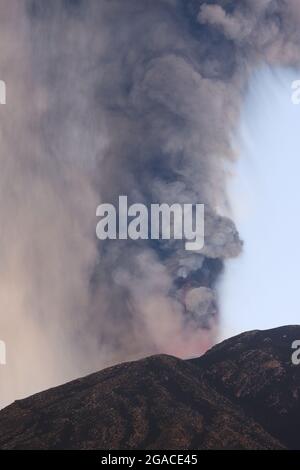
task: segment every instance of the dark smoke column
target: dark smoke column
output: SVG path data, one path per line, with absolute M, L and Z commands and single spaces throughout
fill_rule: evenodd
M 218 302 L 214 290 L 225 259 L 240 254 L 241 244 L 234 223 L 219 214 L 226 213 L 226 161 L 233 159 L 231 139 L 238 121 L 241 102 L 251 70 L 262 61 L 270 63 L 297 63 L 299 54 L 295 47 L 298 37 L 293 21 L 296 16 L 294 2 L 265 1 L 171 1 L 103 0 L 82 2 L 58 1 L 50 7 L 39 1 L 32 2 L 33 49 L 37 67 L 44 70 L 43 80 L 47 80 L 59 91 L 48 114 L 53 129 L 51 147 L 58 142 L 61 155 L 69 152 L 72 129 L 81 126 L 91 141 L 82 151 L 83 165 L 95 168 L 91 180 L 101 202 L 117 203 L 120 194 L 128 195 L 128 203 L 204 203 L 206 207 L 205 249 L 200 253 L 186 253 L 181 243 L 112 241 L 98 244 L 99 261 L 92 276 L 90 307 L 88 314 L 87 335 L 98 335 L 99 346 L 110 362 L 155 352 L 168 352 L 184 356 L 201 353 L 213 342 L 218 319 Z M 99 140 L 103 144 L 97 152 Z

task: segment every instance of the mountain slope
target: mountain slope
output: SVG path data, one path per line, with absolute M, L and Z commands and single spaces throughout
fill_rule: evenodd
M 291 364 L 291 342 L 300 337 L 300 327 L 295 326 L 266 331 L 256 331 L 243 334 L 219 344 L 199 359 L 184 361 L 170 356 L 160 355 L 130 363 L 122 364 L 16 402 L 0 412 L 0 449 L 154 449 L 259 449 L 300 448 L 300 439 L 295 432 L 300 415 L 300 367 Z
M 258 422 L 269 432 L 281 441 L 283 445 L 289 448 L 300 449 L 300 436 L 299 432 L 300 412 L 300 367 L 292 364 L 291 356 L 293 351 L 291 347 L 294 340 L 300 339 L 300 326 L 287 326 L 265 331 L 251 331 L 230 339 L 216 346 L 201 358 L 196 359 L 192 362 L 198 365 L 201 370 L 203 378 L 222 395 L 227 397 L 234 403 L 242 407 L 246 413 Z

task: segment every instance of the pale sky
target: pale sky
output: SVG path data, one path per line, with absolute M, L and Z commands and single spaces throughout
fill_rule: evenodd
M 239 160 L 233 169 L 234 175 L 229 181 L 228 186 L 234 219 L 245 244 L 243 255 L 237 260 L 227 262 L 227 270 L 220 287 L 222 298 L 222 338 L 231 336 L 246 330 L 271 328 L 286 324 L 300 324 L 300 164 L 300 106 L 291 103 L 291 83 L 300 78 L 300 72 L 281 70 L 272 71 L 265 69 L 255 73 L 246 97 L 238 136 Z

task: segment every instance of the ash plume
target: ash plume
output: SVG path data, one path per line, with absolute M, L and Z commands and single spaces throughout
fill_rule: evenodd
M 164 352 L 183 357 L 202 354 L 214 341 L 218 325 L 219 310 L 215 286 L 226 259 L 239 255 L 242 245 L 233 221 L 228 218 L 226 179 L 228 164 L 235 159 L 230 139 L 237 127 L 242 99 L 252 70 L 262 64 L 296 66 L 300 61 L 300 7 L 296 0 L 242 0 L 238 1 L 162 0 L 27 0 L 0 0 L 0 76 L 7 84 L 7 105 L 0 107 L 0 138 L 1 160 L 0 187 L 0 336 L 7 344 L 7 366 L 1 370 L 0 390 L 2 403 L 113 363 L 158 352 Z M 100 242 L 95 239 L 96 207 L 102 202 L 116 203 L 121 194 L 127 195 L 130 203 L 205 203 L 205 249 L 200 253 L 187 253 L 180 242 L 112 241 Z

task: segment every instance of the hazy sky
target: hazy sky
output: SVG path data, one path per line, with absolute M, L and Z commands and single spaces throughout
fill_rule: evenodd
M 251 82 L 245 101 L 237 143 L 237 147 L 240 157 L 228 186 L 235 221 L 245 242 L 244 253 L 238 260 L 229 261 L 227 265 L 227 273 L 219 287 L 223 295 L 223 324 L 222 337 L 227 337 L 245 330 L 270 328 L 285 324 L 299 324 L 300 318 L 300 250 L 299 245 L 300 233 L 300 107 L 291 103 L 291 82 L 300 78 L 300 73 L 293 71 L 263 69 L 255 74 Z

